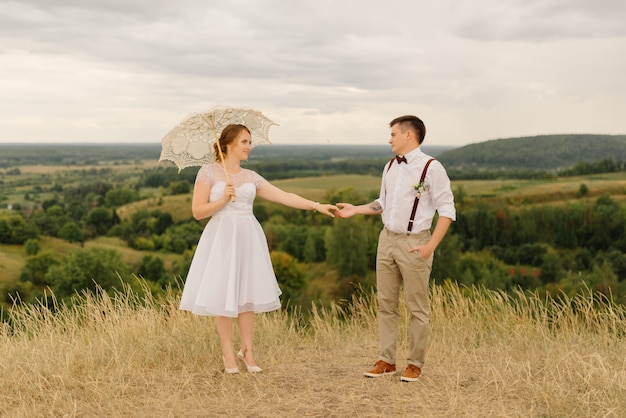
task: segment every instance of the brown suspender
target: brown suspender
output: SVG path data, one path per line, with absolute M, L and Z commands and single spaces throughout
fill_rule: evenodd
M 393 164 L 393 163 L 396 159 L 395 157 L 391 159 L 388 165 L 387 170 L 388 172 L 389 170 Z
M 407 229 L 408 232 L 411 232 L 413 227 L 414 219 L 419 201 L 419 194 L 416 193 L 416 195 L 413 206 L 410 218 Z M 431 162 L 436 159 L 432 158 L 427 161 L 424 167 L 421 175 L 419 184 L 423 184 L 429 166 Z M 395 159 L 394 156 L 389 163 L 387 170 L 388 172 L 391 167 Z
M 418 192 L 416 194 L 411 214 L 407 229 L 408 233 L 412 231 L 414 219 L 419 201 L 420 196 Z M 430 164 L 434 159 L 435 158 L 430 158 L 427 162 L 422 172 L 419 184 L 423 184 L 424 182 L 427 170 Z

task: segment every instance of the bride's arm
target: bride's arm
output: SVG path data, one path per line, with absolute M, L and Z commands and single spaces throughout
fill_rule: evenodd
M 336 206 L 328 204 L 322 204 L 302 197 L 294 193 L 286 192 L 268 182 L 264 182 L 261 186 L 257 188 L 257 195 L 267 200 L 298 209 L 307 210 L 316 210 L 329 216 L 334 217 L 333 213 L 331 211 L 338 210 Z
M 230 200 L 231 196 L 235 196 L 235 190 L 231 183 L 225 186 L 225 192 L 222 198 L 209 203 L 209 197 L 211 189 L 211 185 L 207 182 L 203 181 L 197 181 L 194 187 L 192 202 L 192 213 L 195 219 L 201 220 L 212 216 L 224 207 Z

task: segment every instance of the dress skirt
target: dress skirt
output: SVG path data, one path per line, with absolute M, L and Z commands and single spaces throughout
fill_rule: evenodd
M 280 309 L 280 291 L 272 265 L 266 238 L 259 222 L 249 210 L 230 210 L 220 212 L 212 217 L 207 224 L 199 240 L 187 277 L 181 298 L 180 309 L 190 311 L 195 315 L 237 317 L 239 313 L 251 311 L 258 313 Z

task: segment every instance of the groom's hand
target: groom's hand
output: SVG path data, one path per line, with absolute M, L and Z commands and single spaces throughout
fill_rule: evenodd
M 354 205 L 347 203 L 337 203 L 336 206 L 340 209 L 334 213 L 340 218 L 348 218 L 355 215 L 356 213 L 356 209 Z

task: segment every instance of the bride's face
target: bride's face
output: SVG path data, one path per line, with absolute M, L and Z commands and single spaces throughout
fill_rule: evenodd
M 229 154 L 238 159 L 247 161 L 251 148 L 252 143 L 250 133 L 245 130 L 242 130 L 236 139 L 229 148 Z

